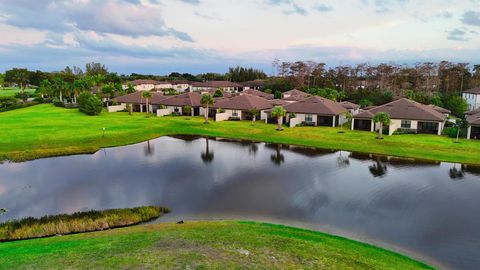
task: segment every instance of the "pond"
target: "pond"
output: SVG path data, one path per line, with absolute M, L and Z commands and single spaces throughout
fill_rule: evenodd
M 457 164 L 405 160 L 339 151 L 328 151 L 292 146 L 184 136 L 180 137 L 165 137 L 134 145 L 104 149 L 92 155 L 80 155 L 42 159 L 28 162 L 0 164 L 0 208 L 7 208 L 8 212 L 0 217 L 0 221 L 16 218 L 98 209 L 131 207 L 143 205 L 161 205 L 171 208 L 173 212 L 159 220 L 202 219 L 224 219 L 229 218 L 268 221 L 316 229 L 379 245 L 445 267 L 457 269 L 480 269 L 480 168 Z

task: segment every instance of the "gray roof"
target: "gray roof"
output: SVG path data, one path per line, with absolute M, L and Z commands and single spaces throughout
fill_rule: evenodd
M 262 110 L 269 109 L 273 107 L 271 101 L 261 97 L 248 94 L 244 94 L 222 99 L 221 99 L 214 103 L 213 108 L 217 108 L 237 110 L 249 110 L 253 109 Z
M 464 90 L 463 93 L 467 93 L 480 95 L 480 87 L 475 87 L 477 88 L 467 89 L 469 90 Z
M 433 108 L 427 105 L 426 105 L 404 98 L 379 106 L 375 107 L 371 109 L 358 114 L 354 116 L 354 118 L 363 119 L 372 119 L 374 115 L 380 112 L 384 112 L 389 114 L 392 119 L 418 120 L 429 121 L 444 121 L 447 117 Z
M 297 102 L 286 105 L 284 108 L 287 112 L 313 114 L 328 116 L 338 115 L 347 111 L 347 110 L 338 103 L 334 101 L 318 96 L 312 96 Z
M 116 97 L 117 98 L 113 99 L 119 103 L 140 104 L 144 104 L 146 103 L 146 99 L 142 97 L 142 95 L 143 91 L 138 91 L 133 93 L 122 96 Z M 149 99 L 149 103 L 152 104 L 156 104 L 162 100 L 170 97 L 166 96 L 165 97 L 162 93 L 156 92 L 150 92 L 151 94 L 151 98 Z

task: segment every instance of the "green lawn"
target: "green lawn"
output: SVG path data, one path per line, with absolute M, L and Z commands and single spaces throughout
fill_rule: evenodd
M 14 95 L 21 91 L 20 89 L 16 88 L 0 88 L 0 97 L 5 96 L 16 96 Z M 35 91 L 35 89 L 25 89 L 26 92 L 30 93 L 34 93 Z
M 131 116 L 126 113 L 103 113 L 99 116 L 94 117 L 85 115 L 74 109 L 64 109 L 45 104 L 26 108 L 0 113 L 0 159 L 5 158 L 18 161 L 58 155 L 94 152 L 100 148 L 135 143 L 165 135 L 182 134 L 193 134 L 245 139 L 270 142 L 311 146 L 329 149 L 340 149 L 368 153 L 372 153 L 432 160 L 480 164 L 480 142 L 463 140 L 457 144 L 451 138 L 433 135 L 399 135 L 386 137 L 383 141 L 375 139 L 376 134 L 362 131 L 352 131 L 348 130 L 344 133 L 338 133 L 339 128 L 321 127 L 305 127 L 287 128 L 279 132 L 275 130 L 275 125 L 257 122 L 252 126 L 251 122 L 227 121 L 205 125 L 201 117 L 190 118 L 186 117 L 152 117 L 148 118 L 143 114 L 137 113 Z M 106 128 L 106 136 L 102 139 L 102 128 Z
M 376 247 L 343 238 L 312 231 L 262 223 L 227 221 L 203 222 L 188 222 L 184 224 L 166 223 L 140 226 L 97 232 L 14 242 L 0 243 L 0 269 L 181 269 L 270 269 L 274 268 L 291 269 L 432 269 L 431 267 L 398 254 Z

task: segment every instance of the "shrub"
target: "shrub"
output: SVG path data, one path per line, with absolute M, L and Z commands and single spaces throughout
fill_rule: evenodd
M 182 111 L 184 115 L 189 115 L 187 116 L 191 115 L 192 109 L 192 107 L 188 105 L 182 107 Z
M 220 88 L 216 89 L 216 90 L 213 95 L 213 97 L 222 97 L 224 96 L 223 91 L 223 89 Z
M 78 99 L 79 107 L 79 111 L 91 116 L 100 114 L 102 110 L 103 104 L 101 100 L 99 98 L 88 92 L 84 92 L 79 95 Z
M 57 107 L 65 107 L 65 103 L 64 102 L 59 100 L 58 98 L 54 98 L 52 101 L 53 105 Z
M 120 209 L 114 209 L 99 211 L 78 212 L 73 214 L 63 214 L 36 218 L 30 217 L 19 220 L 10 221 L 0 224 L 0 241 L 7 241 L 42 237 L 51 236 L 59 234 L 67 234 L 103 230 L 117 227 L 121 227 L 138 224 L 144 222 L 157 218 L 163 214 L 171 211 L 167 208 L 152 206 Z

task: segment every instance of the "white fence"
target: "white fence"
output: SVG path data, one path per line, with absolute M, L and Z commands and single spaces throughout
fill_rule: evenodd
M 172 110 L 168 108 L 166 109 L 157 109 L 157 117 L 159 117 L 172 114 Z
M 119 104 L 121 105 L 108 106 L 107 108 L 108 112 L 116 112 L 121 111 L 126 109 L 126 104 Z
M 222 113 L 217 113 L 215 117 L 215 120 L 216 122 L 228 120 L 230 118 L 230 114 L 226 112 Z
M 302 122 L 302 119 L 300 117 L 296 117 L 294 118 L 290 118 L 289 125 L 290 128 L 294 127 Z

